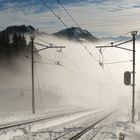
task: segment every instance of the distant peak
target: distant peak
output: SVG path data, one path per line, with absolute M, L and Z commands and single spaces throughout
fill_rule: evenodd
M 89 41 L 94 42 L 92 41 L 97 41 L 97 38 L 95 37 L 88 31 L 79 27 L 69 27 L 71 28 L 67 28 L 53 34 L 54 35 L 62 38 L 63 37 L 70 40 L 74 40 L 81 41 L 82 40 Z

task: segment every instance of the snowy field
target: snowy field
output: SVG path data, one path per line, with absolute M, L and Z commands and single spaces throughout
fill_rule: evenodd
M 77 113 L 73 114 L 50 119 L 45 121 L 34 123 L 30 125 L 26 125 L 5 130 L 1 130 L 0 133 L 0 139 L 5 140 L 58 140 L 68 140 L 68 139 L 92 124 L 96 122 L 108 114 L 111 110 L 109 109 L 99 109 L 95 110 L 91 110 Z M 79 140 L 119 140 L 119 135 L 121 131 L 124 135 L 126 140 L 139 140 L 140 129 L 140 123 L 138 122 L 134 125 L 133 125 L 129 122 L 128 117 L 124 112 L 117 110 L 117 111 L 104 120 L 100 123 L 98 124 L 92 129 L 83 135 Z M 62 137 L 60 136 L 65 135 Z
M 18 121 L 32 119 L 46 116 L 45 113 L 49 116 L 58 115 L 56 114 L 67 112 L 76 108 L 79 110 L 83 107 L 88 107 L 98 108 L 102 107 L 111 106 L 118 103 L 121 107 L 125 104 L 129 106 L 128 102 L 129 102 L 128 94 L 130 88 L 128 89 L 123 88 L 118 85 L 113 83 L 102 68 L 98 64 L 96 61 L 91 61 L 91 58 L 79 44 L 71 43 L 69 41 L 65 41 L 59 40 L 55 39 L 55 40 L 48 36 L 38 36 L 35 41 L 41 43 L 37 38 L 41 38 L 44 40 L 49 40 L 54 43 L 58 45 L 64 45 L 67 47 L 59 54 L 57 49 L 55 50 L 49 50 L 39 53 L 40 57 L 36 57 L 35 64 L 35 87 L 36 109 L 36 115 L 31 115 L 31 76 L 30 61 L 27 56 L 21 56 L 20 59 L 12 60 L 17 63 L 14 65 L 10 64 L 9 67 L 12 66 L 10 70 L 1 68 L 1 74 L 3 81 L 1 79 L 0 92 L 0 125 L 12 123 Z M 79 129 L 83 129 L 83 122 L 85 122 L 84 125 L 96 121 L 98 115 L 94 118 L 88 120 L 86 116 L 91 117 L 93 112 L 89 112 L 81 114 L 71 115 L 66 116 L 55 120 L 50 120 L 50 121 L 32 125 L 29 127 L 25 126 L 20 128 L 10 129 L 7 131 L 1 131 L 1 135 L 0 139 L 5 140 L 18 140 L 22 139 L 24 140 L 34 138 L 32 139 L 44 140 L 56 137 L 66 132 L 69 128 L 74 128 L 74 130 L 76 126 L 76 131 L 80 131 Z M 113 124 L 110 126 L 102 129 L 97 136 L 97 140 L 99 140 L 101 134 L 104 140 L 112 139 L 118 139 L 119 132 L 124 129 L 126 120 L 121 121 L 114 117 L 112 121 L 108 121 Z M 93 44 L 89 44 L 88 48 L 94 53 L 97 54 L 98 51 Z M 85 117 L 85 120 L 80 121 L 80 117 Z M 62 63 L 59 65 L 56 63 L 58 62 Z M 73 123 L 69 125 L 68 121 Z M 39 49 L 39 45 L 35 47 Z M 97 59 L 99 55 L 95 55 Z M 77 130 L 77 125 L 79 128 Z M 50 131 L 55 131 L 55 133 Z
M 140 140 L 140 122 L 138 121 L 136 121 L 135 124 L 131 124 L 130 127 L 131 125 L 130 129 L 124 130 L 124 132 L 123 132 L 125 136 L 125 140 Z
M 35 123 L 28 126 L 28 125 L 18 127 L 13 129 L 11 128 L 7 130 L 2 130 L 0 133 L 0 139 L 5 140 L 25 140 L 29 138 L 29 137 L 33 138 L 37 140 L 37 139 L 42 140 L 46 140 L 47 136 L 49 140 L 50 136 L 50 132 L 53 131 L 57 133 L 52 134 L 53 139 L 54 138 L 57 137 L 61 134 L 67 131 L 71 128 L 75 129 L 78 128 L 90 125 L 93 121 L 97 120 L 98 117 L 100 117 L 108 112 L 110 110 L 103 109 L 99 109 L 97 110 L 93 110 L 81 112 L 69 115 L 59 117 L 54 119 L 55 118 L 51 119 L 39 123 Z M 46 133 L 41 133 L 42 131 Z M 37 137 L 41 137 L 40 139 Z M 32 137 L 31 135 L 32 133 Z

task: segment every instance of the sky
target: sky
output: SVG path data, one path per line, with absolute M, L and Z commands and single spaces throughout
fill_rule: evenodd
M 64 6 L 70 13 L 77 22 L 82 28 L 86 29 L 96 36 L 117 36 L 122 35 L 130 31 L 135 30 L 140 30 L 140 21 L 139 17 L 140 13 L 140 1 L 136 0 L 80 0 L 60 0 Z M 32 24 L 35 28 L 39 28 L 39 30 L 46 31 L 47 33 L 51 33 L 56 32 L 62 29 L 66 28 L 59 20 L 56 16 L 54 16 L 50 10 L 45 6 L 43 1 L 45 1 L 49 6 L 62 21 L 69 27 L 73 26 L 77 26 L 73 21 L 67 14 L 57 1 L 58 0 L 0 0 L 0 30 L 1 30 L 8 26 L 25 24 L 27 25 Z

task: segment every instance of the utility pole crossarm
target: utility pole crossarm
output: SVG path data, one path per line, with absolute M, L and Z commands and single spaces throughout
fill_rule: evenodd
M 125 50 L 129 51 L 133 51 L 133 50 L 121 47 L 115 46 L 114 47 L 116 48 Z
M 55 46 L 51 44 L 52 45 L 45 45 L 38 43 L 35 42 L 34 44 L 39 45 L 45 47 L 45 48 L 40 49 L 33 52 L 37 52 L 50 48 L 65 48 L 65 46 Z
M 126 61 L 119 61 L 113 62 L 103 63 L 106 64 L 114 64 L 121 63 L 132 62 L 134 60 L 128 60 Z
M 114 47 L 124 44 L 128 43 L 134 40 L 132 39 L 130 40 L 128 40 L 118 44 L 114 45 Z
M 122 47 L 119 47 L 117 46 L 121 45 L 134 41 L 131 39 L 132 40 L 128 40 L 124 42 L 114 45 L 113 44 L 112 42 L 110 46 L 96 46 L 96 48 L 114 48 L 112 47 L 125 50 L 129 51 L 133 51 L 133 50 Z
M 96 46 L 96 48 L 107 48 L 112 47 L 114 46 Z
M 34 53 L 44 50 L 49 49 L 47 48 L 41 48 L 43 49 L 35 50 Z

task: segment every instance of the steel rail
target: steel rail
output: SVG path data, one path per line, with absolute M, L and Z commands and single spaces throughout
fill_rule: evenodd
M 88 127 L 74 136 L 68 139 L 71 140 L 76 140 L 83 136 L 83 135 L 92 129 L 98 124 L 113 114 L 115 111 L 112 112 L 99 120 Z
M 93 110 L 94 109 L 88 109 L 84 110 L 77 110 L 79 111 L 75 110 L 70 112 L 65 112 L 58 115 L 59 114 L 51 114 L 47 116 L 32 118 L 32 119 L 17 121 L 18 122 L 8 123 L 0 125 L 0 130 L 6 129 L 19 126 L 30 124 L 43 121 L 52 119 L 61 117 L 69 115 L 71 115 L 79 113 L 86 112 Z M 97 109 L 98 111 L 96 113 L 101 111 Z M 61 109 L 60 111 L 62 111 Z
M 83 110 L 72 112 L 63 113 L 58 115 L 50 116 L 52 115 L 41 117 L 35 118 L 27 120 L 20 121 L 7 124 L 0 125 L 0 130 L 6 129 L 14 127 L 23 126 L 21 125 L 26 125 L 34 123 L 43 121 L 52 119 L 57 118 L 64 116 L 75 114 L 82 112 L 86 112 L 90 110 L 91 109 L 87 110 Z
M 66 133 L 54 139 L 54 140 L 58 140 L 71 133 L 72 132 L 74 131 L 72 129 L 70 132 L 66 132 Z

